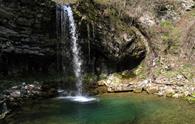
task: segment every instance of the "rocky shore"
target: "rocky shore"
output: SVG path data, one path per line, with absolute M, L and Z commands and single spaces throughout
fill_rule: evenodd
M 185 79 L 185 77 L 181 75 L 179 75 L 175 78 L 170 80 L 170 79 L 164 77 L 160 77 L 154 80 L 150 79 L 142 80 L 143 81 L 131 80 L 133 81 L 123 79 L 119 76 L 115 74 L 110 74 L 107 79 L 99 81 L 98 84 L 99 87 L 105 86 L 107 87 L 107 91 L 105 92 L 129 92 L 140 93 L 145 91 L 149 94 L 154 94 L 160 96 L 168 97 L 179 98 L 194 97 L 195 89 L 195 87 L 194 86 L 189 84 L 187 79 Z
M 81 49 L 83 55 L 85 72 L 95 74 L 99 81 L 89 81 L 93 86 L 86 90 L 86 92 L 96 92 L 95 94 L 107 93 L 128 92 L 140 93 L 145 92 L 165 97 L 195 99 L 195 95 L 194 60 L 195 56 L 194 52 L 195 12 L 195 4 L 194 0 L 178 0 L 174 2 L 166 1 L 155 2 L 152 0 L 142 4 L 138 3 L 132 6 L 136 2 L 128 3 L 124 7 L 117 3 L 111 1 L 107 4 L 90 0 L 81 0 L 72 6 L 74 16 L 77 26 Z M 56 7 L 58 0 L 34 0 L 30 1 L 20 0 L 0 0 L 0 70 L 0 79 L 2 80 L 11 77 L 18 77 L 35 74 L 31 76 L 42 74 L 53 75 L 57 72 L 62 72 L 67 78 L 66 85 L 74 82 L 74 77 L 68 73 L 72 73 L 72 57 L 70 53 L 68 33 L 65 39 L 60 37 L 61 28 L 59 22 L 58 14 L 62 11 Z M 53 97 L 57 95 L 57 82 L 53 82 L 52 86 L 47 82 L 43 84 L 36 81 L 31 83 L 21 83 L 21 85 L 13 86 L 8 89 L 2 87 L 5 91 L 0 91 L 0 119 L 5 118 L 8 113 L 26 103 L 26 101 Z M 132 75 L 125 74 L 125 70 L 133 71 L 141 66 L 142 63 L 149 69 L 138 74 Z M 102 73 L 107 75 L 103 78 L 98 79 Z M 144 78 L 140 79 L 143 73 L 146 75 Z M 150 9 L 144 6 L 153 5 Z M 144 8 L 138 11 L 137 8 Z M 124 74 L 117 74 L 124 71 Z
M 55 96 L 58 94 L 55 86 L 50 86 L 47 84 L 42 84 L 38 82 L 35 81 L 31 84 L 22 83 L 21 85 L 14 86 L 8 89 L 3 91 L 1 95 L 0 93 L 0 119 L 1 119 L 5 118 L 7 114 L 9 114 L 13 109 L 13 111 L 18 108 L 20 107 L 28 101 L 39 99 L 41 99 L 50 98 Z

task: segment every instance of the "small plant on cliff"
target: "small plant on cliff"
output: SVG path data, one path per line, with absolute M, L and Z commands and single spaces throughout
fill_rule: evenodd
M 162 21 L 161 21 L 160 25 L 162 29 L 163 32 L 162 33 L 161 38 L 163 42 L 163 43 L 165 46 L 164 52 L 168 53 L 169 52 L 173 53 L 177 53 L 177 51 L 179 47 L 178 48 L 179 44 L 179 41 L 180 33 L 179 29 L 176 28 L 172 21 L 166 20 Z

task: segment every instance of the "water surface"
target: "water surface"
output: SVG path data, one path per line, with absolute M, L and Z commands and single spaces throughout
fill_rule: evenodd
M 44 101 L 40 101 L 40 103 L 32 105 L 28 105 L 21 110 L 17 112 L 14 116 L 6 120 L 3 124 L 64 124 L 195 124 L 195 105 L 189 103 L 182 100 L 169 99 L 165 98 L 160 98 L 155 96 L 132 94 L 127 93 L 123 94 L 110 94 L 104 95 L 99 97 L 100 102 L 86 103 L 79 103 L 71 101 L 64 99 L 52 99 Z

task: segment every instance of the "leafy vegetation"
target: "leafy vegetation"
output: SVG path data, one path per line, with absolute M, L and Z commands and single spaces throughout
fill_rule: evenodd
M 177 51 L 179 47 L 180 43 L 179 45 L 180 32 L 181 33 L 179 29 L 176 27 L 174 26 L 176 25 L 172 24 L 174 23 L 168 20 L 163 20 L 165 21 L 161 21 L 160 25 L 163 31 L 162 36 L 161 34 L 161 38 L 163 42 L 163 43 L 165 46 L 164 52 L 170 52 L 176 54 L 174 53 L 178 53 L 178 51 Z

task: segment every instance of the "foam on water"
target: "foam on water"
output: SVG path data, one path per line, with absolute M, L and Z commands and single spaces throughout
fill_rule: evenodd
M 73 101 L 73 102 L 86 103 L 98 101 L 98 99 L 93 97 L 79 96 L 60 96 L 62 97 L 57 97 L 57 99 L 63 99 Z

